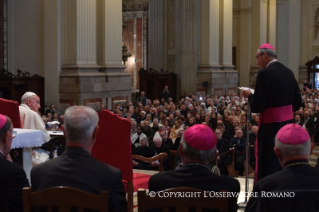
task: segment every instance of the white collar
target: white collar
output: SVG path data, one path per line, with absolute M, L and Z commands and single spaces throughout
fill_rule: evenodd
M 22 106 L 26 108 L 31 110 L 31 109 L 28 105 L 24 104 L 20 104 L 20 106 Z
M 274 59 L 270 61 L 266 66 L 267 67 L 273 63 L 277 61 L 277 59 Z

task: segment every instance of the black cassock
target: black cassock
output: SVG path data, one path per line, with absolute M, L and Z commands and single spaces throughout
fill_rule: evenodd
M 310 166 L 307 160 L 296 160 L 285 164 L 286 168 L 281 171 L 262 179 L 256 183 L 252 193 L 254 196 L 249 199 L 245 212 L 255 212 L 259 211 L 268 212 L 282 212 L 287 211 L 291 212 L 295 211 L 298 212 L 302 211 L 307 212 L 319 212 L 319 169 Z
M 285 107 L 284 111 L 281 110 L 280 114 L 284 113 L 292 118 L 279 121 L 277 120 L 271 123 L 265 123 L 264 120 L 259 120 L 260 124 L 256 143 L 256 159 L 255 182 L 260 179 L 266 176 L 281 170 L 282 169 L 276 156 L 273 149 L 275 145 L 275 136 L 281 127 L 289 123 L 293 123 L 293 111 L 297 110 L 301 107 L 302 103 L 300 91 L 298 84 L 292 71 L 279 62 L 273 62 L 264 69 L 258 71 L 258 73 L 255 90 L 254 94 L 249 94 L 249 101 L 252 112 L 262 114 L 262 117 L 268 119 L 278 119 L 276 114 L 272 113 L 266 113 L 271 107 L 273 112 L 278 109 Z M 286 109 L 290 107 L 290 111 Z M 270 118 L 271 114 L 274 116 Z

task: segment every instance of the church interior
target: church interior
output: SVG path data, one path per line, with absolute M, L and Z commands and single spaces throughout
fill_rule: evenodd
M 141 84 L 139 72 L 141 68 L 161 73 L 172 73 L 176 75 L 175 84 L 175 94 L 178 98 L 182 92 L 200 92 L 213 95 L 238 92 L 237 86 L 248 87 L 252 78 L 259 69 L 255 61 L 255 50 L 263 43 L 271 43 L 278 53 L 278 60 L 292 70 L 301 87 L 305 80 L 310 80 L 306 63 L 314 59 L 319 50 L 319 17 L 319 0 L 304 1 L 298 0 L 139 0 L 127 0 L 119 1 L 105 0 L 83 1 L 79 0 L 69 1 L 45 1 L 35 0 L 15 1 L 1 0 L 2 27 L 0 33 L 2 56 L 0 60 L 1 69 L 9 72 L 16 78 L 24 76 L 28 72 L 30 78 L 35 75 L 40 77 L 39 88 L 32 88 L 42 92 L 43 105 L 55 104 L 59 108 L 64 109 L 70 105 L 93 104 L 100 101 L 111 110 L 117 102 L 134 100 L 139 93 Z M 1 96 L 19 100 L 19 88 L 1 86 Z M 163 82 L 149 83 L 150 90 L 162 90 Z M 30 82 L 24 90 L 32 87 Z M 3 73 L 1 78 L 8 76 Z M 314 83 L 316 78 L 314 73 Z
M 160 98 L 165 85 L 169 87 L 174 102 L 187 93 L 216 96 L 240 92 L 239 87 L 255 87 L 254 77 L 260 68 L 256 63 L 256 51 L 261 44 L 268 43 L 274 47 L 277 53 L 279 62 L 291 69 L 302 90 L 306 81 L 315 89 L 319 89 L 319 0 L 57 0 L 53 1 L 33 0 L 14 1 L 0 0 L 0 50 L 0 98 L 14 100 L 20 103 L 21 97 L 26 91 L 35 92 L 40 98 L 41 114 L 52 105 L 62 112 L 73 105 L 87 105 L 99 111 L 102 103 L 106 109 L 114 111 L 117 105 L 135 101 L 143 90 L 148 98 L 152 100 Z M 247 185 L 244 176 L 240 177 L 241 193 L 245 193 L 245 186 L 249 185 L 250 192 L 253 185 L 253 172 Z M 318 145 L 314 154 L 310 156 L 310 165 L 315 166 L 319 153 Z M 238 202 L 244 202 L 245 198 L 241 196 Z

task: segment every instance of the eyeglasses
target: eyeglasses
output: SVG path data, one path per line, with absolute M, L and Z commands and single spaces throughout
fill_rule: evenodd
M 262 53 L 257 56 L 256 55 L 256 60 L 260 60 L 258 59 L 266 52 L 262 52 Z
M 15 138 L 17 134 L 17 131 L 10 131 L 10 130 L 8 131 L 12 133 L 12 137 Z

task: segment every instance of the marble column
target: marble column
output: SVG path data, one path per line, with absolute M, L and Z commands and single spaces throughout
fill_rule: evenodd
M 202 82 L 208 81 L 207 94 L 214 94 L 215 88 L 222 88 L 224 93 L 225 91 L 223 85 L 226 82 L 225 73 L 222 69 L 219 61 L 220 35 L 219 37 L 220 29 L 220 11 L 220 2 L 215 0 L 201 0 L 200 5 L 200 36 L 199 63 L 197 75 L 197 90 L 203 90 Z
M 248 77 L 250 72 L 251 56 L 251 55 L 255 53 L 256 52 L 252 52 L 250 47 L 251 43 L 251 14 L 252 10 L 251 5 L 251 1 L 249 0 L 242 0 L 241 2 L 240 0 L 239 10 L 239 14 L 240 18 L 239 25 L 240 26 L 239 31 L 239 43 L 238 48 L 239 56 L 238 54 L 239 60 L 239 64 L 238 69 L 240 70 L 239 79 L 239 85 L 242 87 L 249 87 L 250 83 L 250 78 Z M 255 63 L 255 60 L 251 61 Z
M 164 58 L 164 23 L 164 0 L 150 0 L 149 3 L 149 14 L 148 12 L 149 17 L 148 46 L 148 68 L 152 68 L 158 71 L 161 69 L 165 69 L 164 64 L 164 60 L 165 62 L 166 58 Z
M 233 1 L 231 0 L 222 0 L 221 2 L 220 0 L 221 22 L 221 26 L 220 24 L 221 32 L 221 40 L 220 38 L 221 43 L 220 54 L 221 52 L 220 62 L 223 67 L 224 70 L 232 70 L 235 68 L 232 64 L 232 29 L 233 23 L 232 25 L 233 17 L 233 13 L 228 11 L 233 11 Z
M 220 30 L 221 28 L 220 36 L 221 34 L 220 41 L 221 45 L 220 50 L 220 64 L 222 65 L 222 69 L 225 71 L 225 78 L 227 79 L 226 92 L 238 92 L 237 88 L 238 86 L 238 73 L 235 69 L 234 71 L 234 66 L 232 62 L 232 43 L 233 27 L 232 29 L 233 23 L 233 13 L 228 11 L 233 11 L 233 1 L 231 0 L 221 0 L 220 3 L 221 18 L 220 23 Z
M 278 59 L 286 66 L 291 69 L 294 73 L 296 78 L 298 79 L 299 71 L 299 67 L 300 61 L 295 58 L 300 58 L 300 39 L 301 31 L 300 33 L 301 27 L 301 18 L 294 18 L 297 17 L 301 17 L 301 0 L 295 0 L 283 1 L 277 0 L 277 20 L 278 28 L 277 26 L 278 34 L 278 44 L 277 49 Z
M 62 1 L 62 18 L 63 22 L 62 31 L 62 50 L 63 54 L 62 59 L 62 71 L 60 75 L 60 103 L 70 105 L 76 104 L 80 105 L 89 103 L 100 102 L 104 103 L 110 110 L 113 106 L 114 100 L 131 101 L 131 83 L 130 74 L 125 73 L 122 63 L 122 11 L 122 2 L 110 0 L 69 0 L 67 1 Z
M 196 84 L 198 64 L 198 55 L 197 57 L 199 46 L 199 12 L 200 0 L 176 0 L 176 40 L 176 48 L 175 53 L 176 57 L 175 72 L 177 75 L 177 97 L 182 92 L 188 93 L 189 92 L 196 93 L 197 89 Z
M 254 0 L 252 2 L 251 23 L 251 41 L 250 52 L 251 50 L 250 59 L 251 63 L 250 70 L 250 79 L 257 73 L 260 68 L 260 67 L 256 65 L 255 54 L 257 50 L 260 45 L 267 42 L 269 43 L 270 42 L 267 37 L 268 33 L 272 34 L 277 32 L 270 31 L 272 32 L 267 32 L 268 20 L 268 8 L 267 1 L 263 0 Z M 272 40 L 275 43 L 271 43 L 275 48 L 276 50 L 276 42 Z

